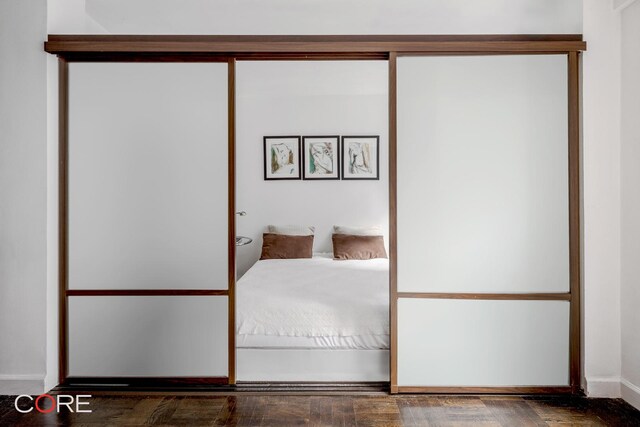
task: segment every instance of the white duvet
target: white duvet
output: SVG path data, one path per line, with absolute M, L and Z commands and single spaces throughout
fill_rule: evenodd
M 385 335 L 389 333 L 388 316 L 389 292 L 388 259 L 338 261 L 325 257 L 316 257 L 309 259 L 277 260 L 259 260 L 236 284 L 237 334 L 307 337 Z

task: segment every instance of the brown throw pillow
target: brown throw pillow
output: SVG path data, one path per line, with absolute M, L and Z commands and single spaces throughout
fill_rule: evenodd
M 262 251 L 260 260 L 271 259 L 287 259 L 312 258 L 313 244 L 314 235 L 304 236 L 283 235 L 270 233 L 263 233 L 263 240 Z
M 385 249 L 383 236 L 368 236 L 337 234 L 333 234 L 333 245 L 334 259 L 339 260 L 363 260 L 379 258 L 387 258 L 387 254 Z

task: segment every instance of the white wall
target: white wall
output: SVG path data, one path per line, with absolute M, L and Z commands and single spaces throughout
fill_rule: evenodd
M 622 205 L 621 228 L 621 322 L 622 342 L 621 390 L 623 398 L 640 410 L 640 265 L 638 258 L 640 251 L 640 168 L 638 164 L 640 157 L 640 2 L 636 1 L 621 11 L 622 23 L 621 31 L 622 47 L 621 51 L 622 61 L 621 90 L 622 94 L 621 151 L 621 193 Z
M 318 252 L 332 252 L 331 228 L 334 224 L 349 225 L 381 225 L 385 230 L 385 241 L 388 241 L 388 102 L 388 65 L 386 61 L 250 62 L 238 61 L 237 66 L 237 97 L 236 200 L 237 210 L 246 210 L 247 216 L 237 218 L 237 234 L 255 239 L 251 245 L 238 248 L 237 255 L 238 272 L 241 276 L 260 256 L 262 232 L 268 224 L 299 224 L 316 226 L 314 250 Z M 264 181 L 263 176 L 263 135 L 380 135 L 380 179 L 363 181 L 332 180 L 328 181 L 299 180 L 295 181 Z
M 388 34 L 459 34 L 482 33 L 581 33 L 581 0 L 394 0 L 184 0 L 51 0 L 52 6 L 49 33 L 73 33 L 102 32 L 128 34 Z
M 583 283 L 584 375 L 587 381 L 587 389 L 590 396 L 619 397 L 620 353 L 620 203 L 619 176 L 620 172 L 619 119 L 620 110 L 619 41 L 619 18 L 610 1 L 594 0 L 584 0 L 584 37 L 588 44 L 588 49 L 583 55 L 583 248 Z
M 40 393 L 44 388 L 46 340 L 47 208 L 47 78 L 46 55 L 42 50 L 42 42 L 46 35 L 46 1 L 3 0 L 0 5 L 0 393 Z
M 640 107 L 637 102 L 640 97 L 640 2 L 633 0 L 584 0 L 584 36 L 588 43 L 588 50 L 583 56 L 583 105 L 584 247 L 584 283 L 585 373 L 588 395 L 594 397 L 621 397 L 640 409 L 640 289 L 640 269 L 637 257 L 640 252 L 640 175 L 637 162 L 640 157 Z

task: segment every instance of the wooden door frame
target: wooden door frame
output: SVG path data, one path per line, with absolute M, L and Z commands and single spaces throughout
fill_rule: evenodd
M 200 58 L 194 61 L 189 58 L 167 58 L 159 62 L 194 62 L 227 63 L 228 150 L 228 289 L 69 289 L 68 280 L 69 183 L 68 179 L 69 155 L 69 63 L 82 62 L 97 62 L 92 58 L 75 57 L 69 58 L 58 56 L 59 120 L 59 163 L 58 189 L 59 193 L 59 302 L 59 352 L 58 377 L 59 385 L 63 387 L 82 388 L 88 385 L 113 384 L 124 384 L 133 388 L 154 388 L 194 386 L 215 386 L 235 384 L 235 335 L 234 331 L 235 309 L 235 266 L 236 262 L 235 241 L 235 59 L 227 57 L 217 56 L 208 59 Z M 228 376 L 186 377 L 78 377 L 69 376 L 68 358 L 68 305 L 69 297 L 81 297 L 84 296 L 226 296 L 228 301 Z M 129 58 L 118 58 L 113 61 L 103 58 L 98 62 L 142 62 Z
M 389 60 L 389 149 L 390 271 L 390 392 L 395 393 L 581 393 L 581 289 L 580 190 L 579 53 L 587 49 L 581 35 L 433 35 L 291 36 L 188 36 L 166 35 L 49 35 L 43 50 L 59 57 L 59 281 L 59 380 L 62 385 L 108 382 L 122 382 L 122 378 L 68 378 L 68 296 L 88 295 L 227 295 L 229 302 L 229 321 L 228 330 L 229 360 L 228 377 L 192 378 L 126 378 L 133 386 L 150 387 L 193 385 L 235 384 L 235 72 L 236 60 Z M 515 295 L 398 293 L 397 285 L 397 57 L 402 56 L 466 55 L 531 55 L 535 54 L 559 54 L 568 56 L 569 173 L 570 292 L 563 294 L 521 294 Z M 69 62 L 224 62 L 228 63 L 229 182 L 228 219 L 229 281 L 227 290 L 68 290 L 68 91 L 69 87 L 68 66 Z M 570 302 L 570 385 L 566 387 L 402 387 L 397 384 L 397 298 L 442 298 L 566 300 Z
M 567 57 L 568 119 L 568 178 L 569 270 L 569 292 L 560 293 L 463 293 L 399 292 L 397 284 L 397 77 L 397 58 L 404 56 L 431 56 L 427 54 L 404 54 L 391 52 L 389 62 L 390 89 L 389 102 L 390 186 L 389 191 L 390 197 L 390 323 L 391 333 L 390 366 L 390 393 L 488 393 L 511 394 L 582 394 L 582 384 L 581 349 L 582 344 L 581 313 L 581 273 L 580 156 L 580 50 L 561 53 Z M 570 305 L 569 326 L 569 386 L 471 386 L 467 387 L 453 386 L 449 387 L 439 386 L 399 386 L 397 382 L 398 362 L 397 322 L 397 305 L 400 298 L 487 300 L 509 300 L 568 301 Z

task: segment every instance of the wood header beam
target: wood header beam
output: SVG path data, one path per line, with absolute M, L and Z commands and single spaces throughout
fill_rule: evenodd
M 148 54 L 227 54 L 232 57 L 241 56 L 245 54 L 279 55 L 283 54 L 364 54 L 396 52 L 400 54 L 407 53 L 523 53 L 531 52 L 542 53 L 565 53 L 586 50 L 586 44 L 580 35 L 364 35 L 254 36 L 241 35 L 237 36 L 155 35 L 49 35 L 44 47 L 47 52 L 62 56 L 76 54 L 107 54 L 111 53 Z

